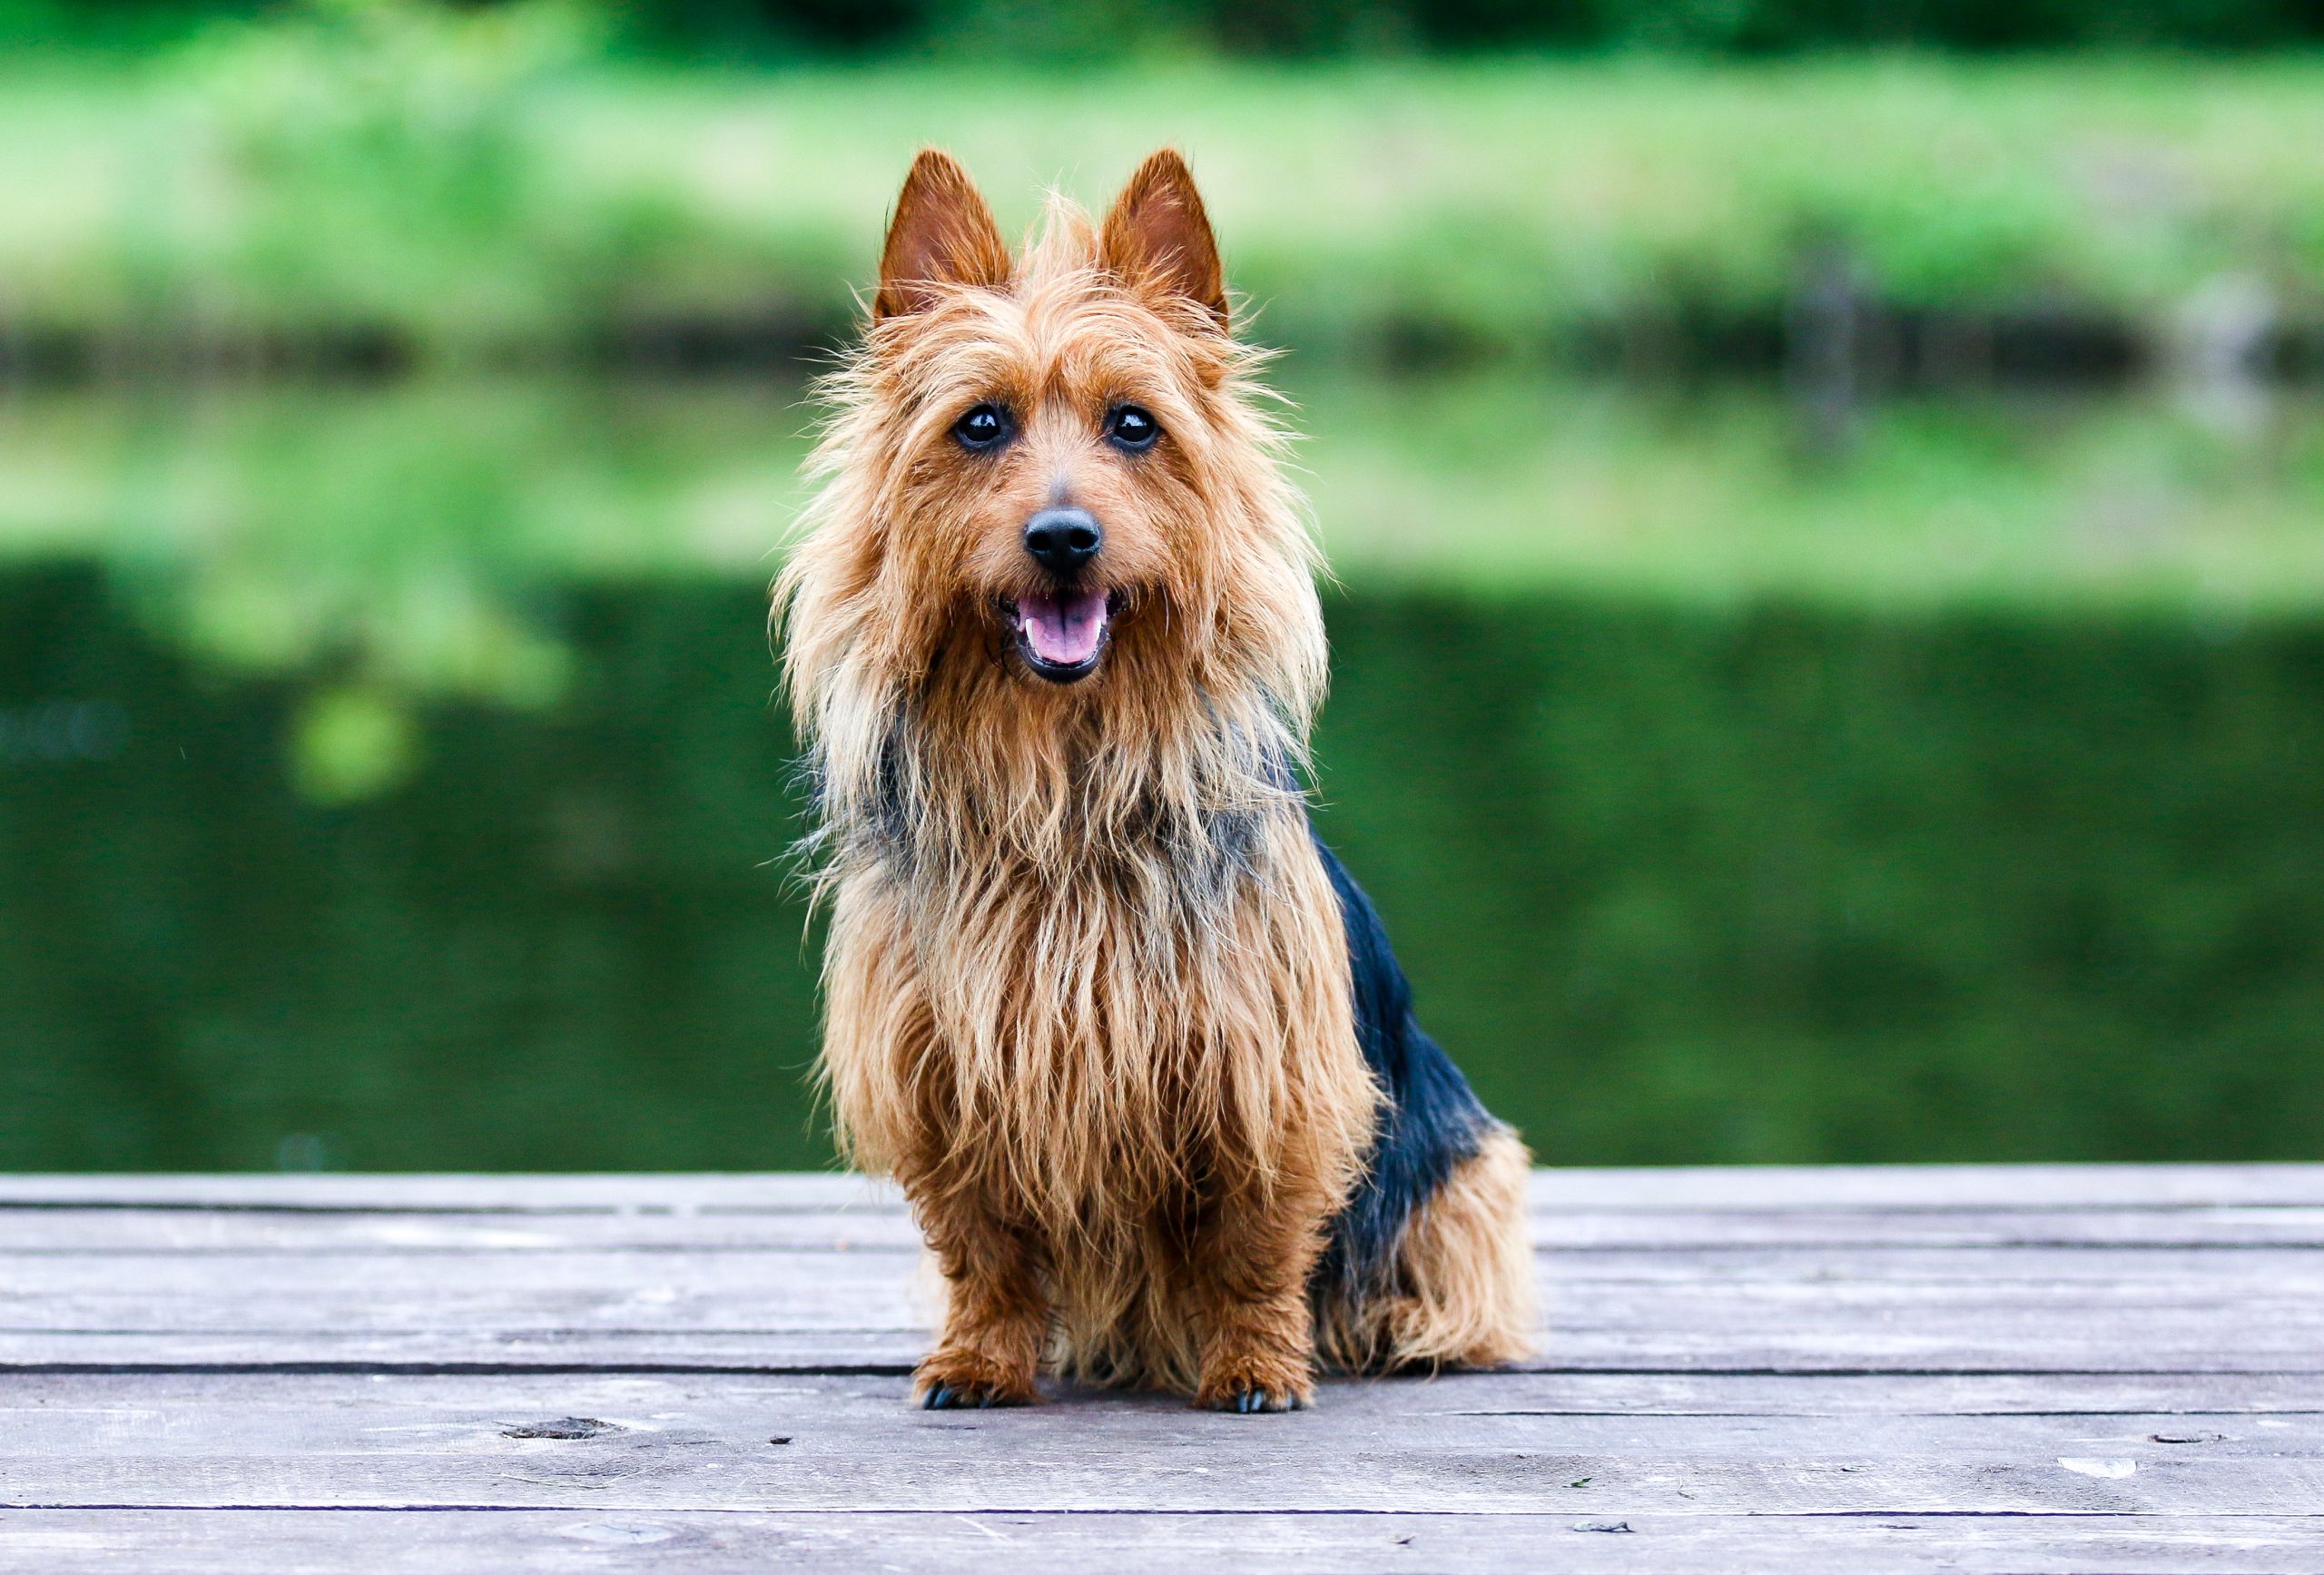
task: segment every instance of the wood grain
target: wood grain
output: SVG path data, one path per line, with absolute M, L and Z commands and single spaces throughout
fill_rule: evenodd
M 1003 1557 L 1020 1570 L 1170 1569 L 1253 1555 L 1292 1568 L 1730 1570 L 2305 1571 L 2324 1568 L 2324 1166 L 1939 1167 L 1542 1173 L 1532 1199 L 1548 1322 L 1540 1355 L 1515 1372 L 1325 1385 L 1316 1411 L 1280 1419 L 1209 1416 L 1165 1397 L 1064 1392 L 1025 1412 L 927 1414 L 905 1407 L 906 1373 L 925 1343 L 917 1233 L 893 1196 L 847 1176 L 0 1177 L 0 1569 L 760 1569 L 800 1562 L 933 1570 Z
M 149 1568 L 196 1575 L 247 1575 L 251 1570 L 362 1570 L 368 1575 L 438 1575 L 458 1569 L 514 1572 L 631 1570 L 682 1575 L 755 1575 L 771 1569 L 872 1569 L 954 1575 L 964 1570 L 1005 1569 L 1014 1575 L 1178 1575 L 1186 1570 L 1242 1567 L 1262 1553 L 1270 1568 L 1428 1575 L 1448 1570 L 1568 1571 L 1579 1575 L 1814 1575 L 1815 1571 L 1969 1575 L 2142 1575 L 2197 1569 L 2216 1575 L 2313 1575 L 2319 1536 L 2309 1517 L 2021 1516 L 1984 1520 L 1886 1514 L 1871 1520 L 1805 1516 L 1320 1515 L 627 1511 L 116 1511 L 15 1512 L 0 1517 L 0 1563 L 67 1575 Z

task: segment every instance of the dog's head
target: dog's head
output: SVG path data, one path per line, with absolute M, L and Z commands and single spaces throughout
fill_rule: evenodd
M 1107 694 L 1160 686 L 1212 696 L 1240 683 L 1258 685 L 1275 705 L 1302 716 L 1321 677 L 1321 640 L 1306 532 L 1275 463 L 1275 432 L 1255 407 L 1254 353 L 1234 336 L 1215 237 L 1186 163 L 1174 151 L 1157 153 L 1137 171 L 1100 224 L 1054 201 L 1042 232 L 1013 257 L 966 170 L 945 153 L 927 150 L 915 162 L 893 211 L 864 345 L 832 386 L 837 413 L 819 461 L 827 479 L 784 582 L 794 694 L 830 689 L 843 666 L 852 691 L 946 688 L 985 704 L 1048 712 L 1105 706 Z

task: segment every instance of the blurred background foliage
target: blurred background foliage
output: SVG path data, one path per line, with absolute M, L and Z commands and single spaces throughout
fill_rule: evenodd
M 1546 586 L 1483 598 L 1391 586 L 1332 600 L 1336 691 L 1320 739 L 1323 827 L 1373 889 L 1419 982 L 1423 1011 L 1492 1102 L 1554 1163 L 2307 1157 L 2324 1147 L 2314 1030 L 2324 998 L 2324 643 L 2311 624 L 2220 634 L 2132 617 L 1881 616 L 1764 602 L 1731 608 L 1620 601 Z M 768 703 L 758 587 L 708 579 L 567 585 L 534 606 L 589 677 L 566 705 L 539 713 L 454 701 L 428 708 L 426 760 L 387 792 L 316 798 L 281 767 L 279 742 L 302 680 L 224 683 L 132 619 L 99 575 L 52 564 L 0 576 L 0 669 L 48 694 L 119 696 L 130 725 L 103 759 L 24 760 L 0 774 L 0 1154 L 15 1167 L 267 1167 L 290 1150 L 356 1168 L 743 1168 L 824 1162 L 803 1086 L 815 1026 L 804 905 L 776 869 L 801 808 Z
M 2324 1142 L 2324 7 L 2264 0 L 1512 5 L 1502 0 L 450 3 L 447 0 L 0 0 L 0 1165 L 16 1167 L 737 1167 L 823 1161 L 803 1075 L 814 1046 L 813 936 L 783 861 L 800 812 L 763 618 L 814 407 L 803 380 L 849 330 L 900 172 L 923 142 L 960 152 L 1016 230 L 1051 183 L 1094 203 L 1161 142 L 1191 153 L 1259 337 L 1282 347 L 1300 471 L 1332 560 L 1335 691 L 1318 740 L 1321 822 L 1380 900 L 1436 1031 L 1550 1161 L 2315 1158 Z
M 1348 49 L 1320 61 L 1216 53 L 1213 42 L 1079 66 L 1039 65 L 1035 11 L 992 23 L 990 49 L 952 56 L 931 44 L 848 62 L 819 49 L 751 71 L 639 48 L 650 18 L 553 0 L 461 7 L 424 0 L 306 0 L 234 19 L 202 11 L 153 50 L 17 50 L 0 78 L 0 362 L 78 373 L 132 367 L 776 361 L 843 333 L 899 171 L 920 142 L 944 141 L 979 170 L 1010 229 L 1031 223 L 1047 184 L 1097 201 L 1146 150 L 1175 141 L 1192 154 L 1264 338 L 1398 363 L 1502 354 L 1624 364 L 1775 362 L 1800 314 L 1873 310 L 1902 363 L 1975 371 L 1997 359 L 2149 363 L 2222 336 L 2270 364 L 2324 364 L 2324 63 L 2299 56 L 1972 57 L 1917 52 L 1720 62 L 1662 51 L 1445 57 Z
M 2159 0 L 2130 6 L 2089 0 L 609 0 L 605 10 L 629 45 L 684 59 L 909 53 L 1099 59 L 1189 48 L 1296 56 L 1369 53 L 1644 48 L 1746 54 L 1854 47 L 1937 46 L 1967 51 L 2162 45 L 2202 49 L 2248 49 L 2324 39 L 2324 9 L 2309 0 Z M 62 0 L 0 0 L 0 36 L 53 44 L 145 48 L 182 37 L 218 16 L 266 16 L 295 0 L 112 0 L 99 7 Z

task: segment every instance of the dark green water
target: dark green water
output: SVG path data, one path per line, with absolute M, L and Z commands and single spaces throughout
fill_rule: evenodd
M 1551 1162 L 2319 1157 L 2324 1133 L 2324 623 L 2235 625 L 2146 615 L 1813 611 L 1773 598 L 1729 607 L 1536 586 L 1491 595 L 1362 585 L 1330 603 L 1337 676 L 1320 744 L 1325 832 L 1373 890 L 1417 980 L 1424 1016 L 1486 1094 Z M 754 1167 L 824 1162 L 803 1085 L 814 1016 L 802 910 L 774 866 L 795 822 L 754 576 L 670 575 L 516 587 L 527 625 L 565 655 L 547 699 L 428 699 L 402 714 L 316 701 L 344 676 L 330 653 L 271 675 L 210 656 L 133 552 L 98 561 L 64 550 L 0 572 L 0 1167 Z

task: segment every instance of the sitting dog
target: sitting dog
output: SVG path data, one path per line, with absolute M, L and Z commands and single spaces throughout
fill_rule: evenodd
M 1060 199 L 1017 258 L 965 170 L 940 152 L 921 153 L 896 203 L 863 342 L 825 388 L 834 414 L 811 468 L 821 485 L 774 594 L 787 682 L 815 802 L 808 856 L 829 914 L 822 1072 L 847 1154 L 901 1184 L 946 1278 L 948 1309 L 914 1393 L 930 1408 L 1029 1402 L 1043 1367 L 1088 1382 L 1177 1389 L 1204 1406 L 1257 1413 L 1308 1404 L 1319 1359 L 1355 1372 L 1494 1363 L 1524 1352 L 1533 1326 L 1523 1147 L 1413 1019 L 1408 988 L 1370 902 L 1311 829 L 1300 773 L 1327 668 L 1315 553 L 1255 377 L 1262 354 L 1236 339 L 1210 224 L 1184 161 L 1165 150 L 1140 167 L 1100 226 Z

